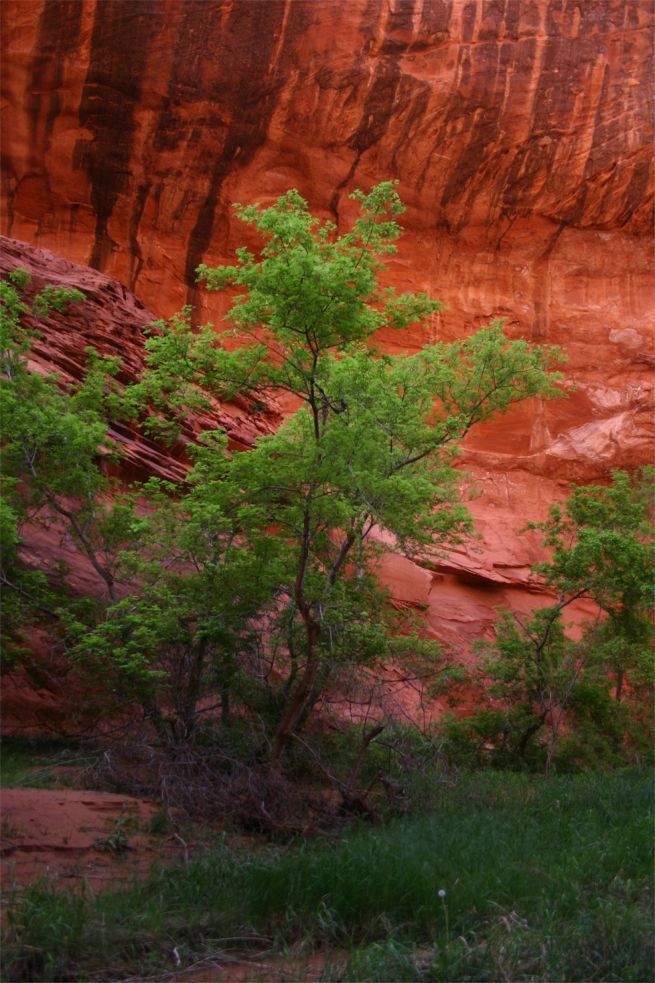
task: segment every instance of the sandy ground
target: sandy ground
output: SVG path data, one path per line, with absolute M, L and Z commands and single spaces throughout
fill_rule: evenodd
M 0 813 L 2 820 L 0 855 L 3 892 L 41 880 L 58 887 L 69 887 L 82 891 L 118 887 L 147 874 L 153 863 L 184 859 L 191 846 L 173 835 L 153 836 L 147 828 L 160 809 L 160 804 L 115 793 L 67 789 L 8 788 L 0 790 Z M 216 953 L 185 969 L 175 970 L 173 953 L 171 971 L 153 979 L 166 983 L 312 983 L 325 977 L 326 958 L 319 954 L 308 954 L 306 959 L 269 953 Z M 328 978 L 339 979 L 338 967 L 334 966 Z
M 348 959 L 344 958 L 328 961 L 321 954 L 309 957 L 305 960 L 294 958 L 284 959 L 280 957 L 247 960 L 237 958 L 217 958 L 212 965 L 206 965 L 203 969 L 193 970 L 176 976 L 172 974 L 166 979 L 177 980 L 181 983 L 316 983 L 323 979 L 338 980 L 342 974 Z
M 82 887 L 86 884 L 93 889 L 126 883 L 135 877 L 145 875 L 155 861 L 184 855 L 183 844 L 170 835 L 152 836 L 147 826 L 161 809 L 158 804 L 119 794 L 85 790 L 10 788 L 1 790 L 0 809 L 2 820 L 0 847 L 2 886 L 6 892 L 13 884 L 24 885 L 43 878 L 60 886 Z

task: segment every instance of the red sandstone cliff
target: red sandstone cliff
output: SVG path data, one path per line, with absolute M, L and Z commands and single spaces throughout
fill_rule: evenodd
M 570 400 L 526 407 L 471 435 L 464 459 L 484 494 L 471 503 L 484 542 L 435 573 L 396 557 L 386 572 L 398 599 L 424 605 L 437 635 L 465 641 L 493 621 L 497 607 L 531 605 L 529 565 L 535 558 L 535 543 L 515 531 L 565 493 L 569 480 L 603 479 L 611 466 L 634 466 L 652 458 L 652 390 L 654 285 L 652 275 L 652 0 L 46 0 L 4 0 L 2 230 L 114 277 L 162 316 L 190 300 L 205 317 L 221 314 L 217 302 L 195 291 L 193 272 L 198 263 L 224 261 L 245 234 L 228 207 L 232 201 L 267 200 L 294 185 L 317 210 L 342 222 L 350 215 L 349 190 L 390 177 L 399 177 L 408 232 L 390 277 L 407 289 L 426 289 L 450 306 L 426 332 L 387 336 L 389 349 L 413 349 L 428 338 L 460 336 L 493 315 L 504 315 L 511 333 L 565 346 Z M 144 322 L 127 295 L 105 315 L 119 333 Z
M 270 197 L 294 185 L 318 208 L 343 217 L 349 189 L 391 176 L 399 178 L 419 268 L 408 257 L 397 275 L 435 288 L 452 305 L 445 329 L 462 331 L 462 316 L 478 318 L 502 308 L 538 335 L 548 331 L 551 322 L 617 300 L 611 318 L 639 319 L 644 309 L 653 184 L 651 161 L 653 4 L 646 0 L 323 0 L 5 0 L 2 6 L 4 44 L 3 133 L 4 140 L 3 231 L 114 275 L 160 313 L 169 313 L 191 295 L 196 264 L 221 258 L 244 234 L 228 211 L 231 201 Z

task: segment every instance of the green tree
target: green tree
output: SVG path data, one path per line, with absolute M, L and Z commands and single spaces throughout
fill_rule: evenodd
M 28 274 L 18 270 L 0 284 L 0 329 L 1 351 L 0 408 L 3 424 L 2 468 L 3 478 L 0 516 L 4 670 L 29 662 L 24 629 L 41 622 L 48 628 L 54 648 L 66 650 L 69 667 L 77 667 L 88 683 L 100 683 L 119 700 L 137 699 L 163 739 L 189 738 L 195 726 L 197 705 L 211 683 L 226 695 L 225 679 L 234 677 L 233 650 L 237 640 L 243 650 L 250 638 L 243 627 L 246 613 L 252 615 L 259 603 L 256 588 L 268 582 L 255 565 L 266 567 L 260 550 L 219 549 L 222 540 L 216 519 L 220 503 L 216 495 L 204 514 L 184 509 L 177 496 L 180 489 L 155 480 L 130 489 L 110 474 L 120 465 L 121 447 L 110 435 L 109 423 L 130 413 L 133 395 L 115 382 L 119 361 L 100 358 L 89 349 L 83 381 L 64 381 L 54 373 L 31 373 L 28 359 L 39 319 L 85 299 L 81 291 L 46 287 L 28 304 L 20 297 L 30 286 Z M 64 539 L 88 562 L 98 578 L 95 603 L 85 604 L 75 597 L 66 564 L 57 561 L 57 539 Z M 48 574 L 23 562 L 21 547 L 27 523 L 55 530 Z M 220 469 L 221 453 L 214 455 L 214 470 Z M 233 584 L 240 578 L 240 592 Z
M 644 678 L 652 681 L 652 654 L 653 624 L 652 613 L 653 533 L 652 512 L 655 469 L 647 467 L 633 477 L 622 471 L 613 472 L 611 484 L 604 486 L 593 485 L 576 487 L 563 507 L 552 506 L 547 522 L 535 526 L 545 532 L 544 545 L 552 549 L 552 558 L 536 568 L 567 602 L 577 597 L 588 596 L 597 604 L 604 618 L 595 635 L 596 645 L 601 646 L 615 681 L 615 697 L 618 703 L 623 698 L 626 673 L 632 676 L 635 683 Z
M 31 287 L 29 274 L 19 268 L 0 283 L 0 414 L 2 421 L 0 523 L 3 667 L 7 672 L 19 665 L 40 673 L 48 667 L 33 662 L 26 639 L 30 628 L 38 625 L 48 633 L 58 675 L 75 667 L 63 654 L 73 655 L 76 641 L 105 617 L 126 590 L 121 554 L 129 546 L 141 542 L 145 526 L 135 507 L 135 495 L 110 476 L 121 457 L 120 444 L 108 432 L 108 420 L 120 412 L 120 390 L 115 381 L 119 360 L 102 358 L 89 349 L 83 381 L 64 380 L 52 372 L 32 372 L 28 363 L 38 323 L 53 311 L 64 315 L 70 305 L 84 302 L 81 290 L 46 286 L 28 303 L 22 298 Z M 101 678 L 114 687 L 119 676 L 129 681 L 122 693 L 152 675 L 142 656 L 121 665 L 117 654 L 103 666 L 103 676 L 91 679 L 92 666 L 83 667 L 89 691 Z M 80 597 L 64 558 L 71 547 L 80 554 L 98 578 L 93 598 Z M 27 526 L 51 530 L 52 550 L 46 566 L 24 560 L 23 542 Z M 58 555 L 58 543 L 68 547 Z
M 563 605 L 557 604 L 537 611 L 525 620 L 509 612 L 504 612 L 495 628 L 495 641 L 478 643 L 477 649 L 480 660 L 469 677 L 469 683 L 478 690 L 484 708 L 467 718 L 447 720 L 445 731 L 450 747 L 477 764 L 488 763 L 501 767 L 543 768 L 547 775 L 560 749 L 561 741 L 576 731 L 578 712 L 585 718 L 587 706 L 598 710 L 606 706 L 609 684 L 602 660 L 587 637 L 575 640 L 567 635 L 562 622 Z
M 395 251 L 401 202 L 389 181 L 368 194 L 356 193 L 362 212 L 350 231 L 339 235 L 333 223 L 317 221 L 297 191 L 290 191 L 270 207 L 237 206 L 238 215 L 264 240 L 258 255 L 241 248 L 234 265 L 198 271 L 209 289 L 237 288 L 230 312 L 231 337 L 191 325 L 187 312 L 155 325 L 147 343 L 143 376 L 123 390 L 115 381 L 118 364 L 90 355 L 88 375 L 77 387 L 29 374 L 18 309 L 5 381 L 6 415 L 10 421 L 4 458 L 18 495 L 8 506 L 64 525 L 105 586 L 106 604 L 96 624 L 65 615 L 76 657 L 106 673 L 113 686 L 125 680 L 162 736 L 188 739 L 193 733 L 203 697 L 217 695 L 226 720 L 234 699 L 264 720 L 271 762 L 278 768 L 291 737 L 300 730 L 326 685 L 355 668 L 413 648 L 425 656 L 425 639 L 394 641 L 385 615 L 375 567 L 383 545 L 409 553 L 437 550 L 467 534 L 472 523 L 458 496 L 460 476 L 453 466 L 458 441 L 477 423 L 527 397 L 557 395 L 557 350 L 506 339 L 500 321 L 460 342 L 429 346 L 412 356 L 385 356 L 376 351 L 373 336 L 378 329 L 419 324 L 440 306 L 423 294 L 398 294 L 379 285 L 384 257 Z M 128 417 L 159 439 L 176 442 L 187 417 L 237 393 L 248 398 L 255 413 L 262 401 L 281 390 L 291 394 L 298 408 L 274 434 L 260 438 L 250 451 L 231 454 L 223 433 L 205 431 L 190 452 L 194 464 L 181 485 L 152 482 L 127 497 L 117 495 L 102 467 L 108 419 Z
M 229 314 L 239 346 L 230 351 L 209 327 L 194 330 L 183 315 L 160 326 L 148 344 L 148 371 L 132 395 L 156 411 L 149 426 L 167 428 L 183 407 L 238 392 L 260 400 L 276 390 L 290 392 L 301 406 L 275 434 L 260 439 L 252 450 L 224 462 L 222 445 L 209 434 L 198 450 L 187 507 L 215 511 L 215 484 L 208 480 L 220 459 L 222 516 L 234 522 L 229 533 L 247 549 L 268 538 L 278 580 L 270 613 L 286 631 L 290 669 L 274 728 L 271 759 L 278 763 L 291 735 L 301 725 L 337 663 L 369 657 L 371 589 L 379 534 L 392 538 L 395 548 L 408 552 L 433 549 L 455 541 L 471 528 L 467 511 L 457 501 L 458 476 L 453 467 L 454 447 L 470 427 L 527 396 L 555 394 L 557 351 L 506 340 L 500 321 L 462 342 L 429 346 L 413 356 L 381 356 L 371 340 L 378 329 L 419 323 L 440 306 L 423 295 L 398 294 L 379 285 L 382 257 L 393 252 L 400 230 L 395 218 L 403 208 L 389 181 L 368 194 L 356 193 L 362 212 L 350 231 L 338 236 L 334 224 L 316 220 L 296 190 L 286 193 L 272 207 L 237 206 L 238 215 L 265 240 L 259 256 L 241 248 L 236 265 L 198 270 L 209 289 L 241 288 Z
M 141 518 L 143 529 L 139 542 L 121 554 L 121 565 L 130 590 L 106 611 L 106 616 L 91 630 L 82 622 L 71 626 L 77 639 L 71 653 L 79 660 L 96 665 L 101 674 L 109 666 L 118 669 L 117 686 L 127 677 L 161 740 L 177 742 L 192 739 L 202 714 L 214 713 L 218 698 L 224 723 L 229 722 L 231 700 L 236 697 L 252 710 L 257 708 L 256 682 L 246 670 L 264 627 L 262 608 L 275 589 L 275 556 L 270 546 L 275 542 L 268 536 L 247 545 L 237 535 L 237 515 L 228 516 L 225 504 L 229 490 L 225 475 L 228 466 L 223 435 L 213 435 L 211 469 L 199 466 L 192 479 L 181 487 L 153 478 L 141 488 L 145 511 Z M 203 495 L 195 493 L 195 484 L 203 484 Z M 201 707 L 204 697 L 214 697 Z
M 471 679 L 490 706 L 463 721 L 450 720 L 446 727 L 450 744 L 477 760 L 486 757 L 500 764 L 544 765 L 547 771 L 552 761 L 589 764 L 620 759 L 624 751 L 649 745 L 653 674 L 652 570 L 653 558 L 652 492 L 654 472 L 650 468 L 632 477 L 624 472 L 614 472 L 610 485 L 575 487 L 564 505 L 551 507 L 548 521 L 531 526 L 544 532 L 544 546 L 551 549 L 551 558 L 535 567 L 558 593 L 557 602 L 525 620 L 506 612 L 499 621 L 494 642 L 479 645 L 482 658 Z M 598 604 L 598 617 L 578 628 L 578 639 L 565 631 L 562 619 L 564 609 L 584 596 Z M 629 696 L 626 700 L 626 679 L 629 684 Z
M 91 441 L 95 451 L 98 437 L 105 431 L 88 415 L 82 420 L 78 413 L 62 413 L 65 400 L 54 380 L 28 371 L 28 356 L 35 331 L 29 326 L 34 319 L 46 316 L 50 310 L 64 311 L 69 304 L 80 302 L 84 296 L 77 290 L 48 287 L 37 293 L 31 306 L 25 303 L 21 296 L 31 282 L 26 271 L 18 269 L 0 282 L 0 418 L 2 422 L 2 484 L 0 500 L 0 580 L 3 598 L 2 636 L 3 668 L 9 671 L 26 652 L 22 630 L 28 622 L 56 620 L 57 594 L 42 572 L 26 565 L 21 558 L 22 530 L 26 521 L 38 519 L 50 499 L 55 504 L 60 502 L 55 484 L 68 479 L 63 469 L 71 460 L 59 451 L 69 435 L 74 441 L 74 458 Z M 79 469 L 72 478 L 80 478 Z
M 119 547 L 133 537 L 137 523 L 132 506 L 124 495 L 119 502 L 108 497 L 112 485 L 105 464 L 119 457 L 119 445 L 107 434 L 107 401 L 112 395 L 112 380 L 118 369 L 117 359 L 102 359 L 89 350 L 86 375 L 81 383 L 64 384 L 54 373 L 42 374 L 29 371 L 28 358 L 35 330 L 31 325 L 52 309 L 63 312 L 69 304 L 82 302 L 84 295 L 78 290 L 48 286 L 37 294 L 31 308 L 22 300 L 19 291 L 29 284 L 29 276 L 19 269 L 0 283 L 0 410 L 3 434 L 2 462 L 5 509 L 15 517 L 16 529 L 28 520 L 58 526 L 69 535 L 103 582 L 108 600 L 116 601 L 115 575 Z

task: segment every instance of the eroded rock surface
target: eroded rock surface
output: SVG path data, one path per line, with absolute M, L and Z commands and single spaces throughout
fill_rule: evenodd
M 172 836 L 163 840 L 152 835 L 151 825 L 162 809 L 157 803 L 108 792 L 25 787 L 3 789 L 2 800 L 4 829 L 0 855 L 0 865 L 4 887 L 22 886 L 44 879 L 68 888 L 85 890 L 121 886 L 133 882 L 137 875 L 145 876 L 155 862 L 178 860 L 182 852 Z
M 392 0 L 136 0 L 6 0 L 2 7 L 6 53 L 4 64 L 5 168 L 3 225 L 7 234 L 41 244 L 119 278 L 160 314 L 195 298 L 194 271 L 199 262 L 221 259 L 244 235 L 229 209 L 230 202 L 267 199 L 294 185 L 318 208 L 343 220 L 349 212 L 348 191 L 383 178 L 398 177 L 416 252 L 406 257 L 397 274 L 432 287 L 451 303 L 450 330 L 461 331 L 461 315 L 477 318 L 504 310 L 542 336 L 562 310 L 573 316 L 605 302 L 612 330 L 620 309 L 632 319 L 618 329 L 639 329 L 632 321 L 643 309 L 647 251 L 636 248 L 640 236 L 648 236 L 652 217 L 652 3 L 646 0 Z
M 630 467 L 643 458 L 648 418 L 644 411 L 653 359 L 652 217 L 653 11 L 651 0 L 336 0 L 86 0 L 6 0 L 2 7 L 4 31 L 3 231 L 114 276 L 161 317 L 192 301 L 199 315 L 220 317 L 222 299 L 196 290 L 193 273 L 199 262 L 219 263 L 248 236 L 229 208 L 233 201 L 270 200 L 290 186 L 297 186 L 316 210 L 344 224 L 353 212 L 348 191 L 394 176 L 407 206 L 405 238 L 389 279 L 407 289 L 426 289 L 449 305 L 425 332 L 388 333 L 384 343 L 392 350 L 414 349 L 428 340 L 461 336 L 494 315 L 504 316 L 512 333 L 565 346 L 575 393 L 566 403 L 528 408 L 495 431 L 483 431 L 469 446 L 519 459 L 547 453 L 550 471 L 584 480 L 621 462 Z
M 20 267 L 31 275 L 31 284 L 25 295 L 28 300 L 47 284 L 63 287 L 74 287 L 84 292 L 83 302 L 69 305 L 65 313 L 51 312 L 47 318 L 39 320 L 39 336 L 34 339 L 31 360 L 32 370 L 56 372 L 64 382 L 81 378 L 87 359 L 86 348 L 91 347 L 102 355 L 119 356 L 123 367 L 120 377 L 125 382 L 132 381 L 139 375 L 143 364 L 143 346 L 147 329 L 157 318 L 122 284 L 90 268 L 73 263 L 45 249 L 0 236 L 0 277 Z M 154 475 L 178 481 L 185 472 L 184 450 L 186 443 L 201 428 L 224 428 L 233 447 L 250 447 L 258 435 L 271 432 L 282 418 L 274 400 L 265 409 L 255 412 L 245 400 L 216 406 L 213 413 L 204 418 L 189 418 L 187 431 L 174 449 L 156 443 L 127 425 L 114 428 L 109 433 L 121 443 L 124 456 L 122 466 L 125 477 Z
M 269 200 L 295 185 L 316 211 L 344 225 L 353 214 L 348 192 L 393 176 L 406 203 L 406 236 L 388 274 L 390 284 L 427 291 L 449 305 L 426 329 L 385 335 L 388 351 L 414 350 L 428 341 L 464 336 L 493 316 L 505 316 L 509 334 L 564 347 L 568 355 L 564 401 L 530 403 L 470 434 L 462 461 L 482 493 L 471 501 L 481 542 L 424 567 L 392 557 L 385 574 L 397 601 L 422 607 L 436 635 L 460 646 L 490 628 L 500 606 L 526 611 L 541 595 L 529 567 L 537 558 L 536 540 L 517 531 L 566 494 L 570 481 L 606 480 L 612 467 L 633 468 L 652 459 L 653 332 L 652 209 L 653 4 L 649 0 L 298 0 L 4 0 L 4 232 L 101 271 L 83 271 L 41 252 L 39 276 L 92 282 L 93 327 L 76 311 L 65 330 L 48 331 L 36 356 L 72 371 L 91 333 L 99 331 L 107 348 L 128 349 L 151 315 L 124 288 L 133 290 L 159 317 L 192 302 L 199 317 L 220 318 L 222 301 L 195 289 L 195 266 L 225 261 L 248 236 L 229 208 L 232 201 Z M 262 428 L 239 407 L 226 424 L 246 445 Z M 157 460 L 144 442 L 132 446 L 133 459 L 160 474 L 177 466 Z M 4 244 L 12 263 L 24 247 Z

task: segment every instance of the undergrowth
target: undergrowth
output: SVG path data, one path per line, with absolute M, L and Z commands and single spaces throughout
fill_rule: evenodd
M 48 738 L 2 737 L 0 744 L 0 783 L 1 787 L 44 788 L 58 787 L 66 784 L 66 775 L 61 772 L 62 768 L 84 767 L 92 758 L 89 752 L 84 750 L 76 743 L 68 739 L 54 737 Z
M 192 964 L 200 953 L 251 950 L 350 953 L 345 980 L 602 980 L 641 981 L 651 977 L 652 782 L 644 772 L 541 778 L 503 773 L 463 776 L 454 787 L 441 789 L 439 807 L 430 815 L 352 830 L 338 840 L 303 842 L 253 853 L 235 852 L 221 845 L 183 867 L 155 871 L 147 881 L 120 892 L 91 895 L 38 886 L 9 898 L 3 952 L 4 980 L 81 980 L 149 974 Z

